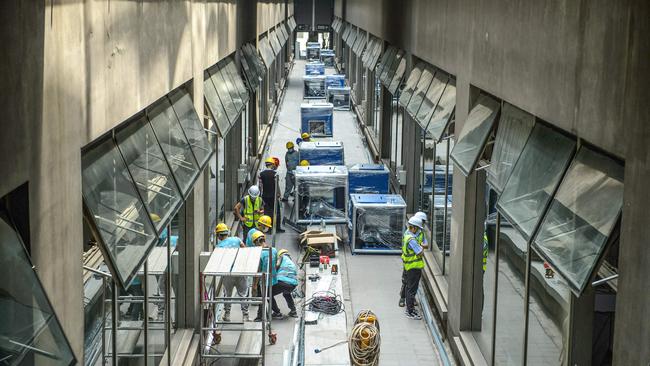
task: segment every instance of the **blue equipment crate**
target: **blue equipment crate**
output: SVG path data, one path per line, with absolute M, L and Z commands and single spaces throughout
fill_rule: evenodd
M 305 75 L 324 75 L 325 73 L 325 64 L 321 62 L 310 62 L 305 64 Z
M 317 224 L 324 222 L 328 224 L 342 224 L 348 222 L 348 172 L 346 166 L 298 166 L 295 171 L 296 196 L 294 206 L 291 212 L 291 217 L 293 222 L 300 225 Z
M 307 60 L 320 60 L 320 56 L 321 48 L 320 44 L 317 42 L 308 42 L 306 46 L 306 54 Z
M 362 253 L 393 254 L 401 254 L 402 238 L 406 221 L 406 203 L 400 195 L 388 194 L 350 194 L 350 201 L 352 220 L 349 229 L 350 244 L 353 254 Z
M 326 88 L 335 87 L 345 87 L 345 75 L 339 74 L 329 74 L 331 75 L 326 75 Z
M 301 133 L 307 132 L 313 137 L 329 137 L 333 136 L 333 105 L 329 103 L 301 103 Z
M 350 110 L 351 106 L 350 91 L 351 93 L 350 87 L 331 87 L 333 86 L 327 88 L 327 101 L 333 105 L 335 110 Z
M 326 94 L 326 79 L 325 75 L 303 75 L 304 93 L 304 99 L 325 99 L 327 95 Z
M 344 148 L 342 142 L 334 142 L 325 141 L 321 142 L 302 142 L 299 149 L 300 155 L 300 160 L 307 160 L 311 166 L 318 165 L 344 165 Z
M 435 190 L 436 194 L 444 194 L 445 174 L 445 165 L 436 165 L 435 170 L 436 177 L 435 178 Z M 432 190 L 433 170 L 430 168 L 425 168 L 425 174 L 424 187 L 422 188 L 423 192 L 431 194 Z M 451 195 L 452 193 L 453 177 L 453 168 L 450 164 L 448 172 L 448 194 Z
M 349 168 L 349 190 L 350 194 L 370 193 L 379 194 L 389 194 L 389 188 L 390 170 L 382 164 L 357 164 Z
M 321 49 L 320 55 L 321 61 L 322 62 L 324 63 L 326 67 L 333 67 L 335 63 L 335 53 L 333 50 L 327 49 Z

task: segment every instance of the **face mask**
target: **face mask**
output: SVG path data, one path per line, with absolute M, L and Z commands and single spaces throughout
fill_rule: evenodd
M 269 228 L 265 226 L 264 225 L 261 229 L 261 230 L 263 233 L 267 233 L 269 230 Z

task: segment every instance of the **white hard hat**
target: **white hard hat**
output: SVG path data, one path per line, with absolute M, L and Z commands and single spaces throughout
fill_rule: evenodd
M 424 212 L 420 211 L 418 211 L 412 216 L 418 218 L 423 221 L 421 222 L 426 222 L 427 220 L 427 216 Z
M 260 190 L 258 186 L 256 185 L 254 185 L 249 188 L 248 193 L 251 196 L 255 198 L 259 196 L 260 194 Z
M 422 220 L 419 217 L 413 216 L 408 220 L 408 225 L 417 227 L 421 229 L 423 228 L 423 224 Z

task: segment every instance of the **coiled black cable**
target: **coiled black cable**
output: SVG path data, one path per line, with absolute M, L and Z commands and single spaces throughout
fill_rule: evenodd
M 315 312 L 319 312 L 328 315 L 335 315 L 345 311 L 343 302 L 340 296 L 332 291 L 322 291 L 312 294 L 314 295 L 305 302 L 305 307 L 307 307 L 309 311 Z

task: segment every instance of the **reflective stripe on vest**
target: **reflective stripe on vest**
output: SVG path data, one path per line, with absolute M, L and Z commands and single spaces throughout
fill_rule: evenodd
M 244 217 L 245 219 L 244 225 L 248 227 L 253 227 L 255 222 L 259 219 L 260 215 L 255 211 L 259 211 L 262 201 L 260 197 L 255 198 L 254 204 L 251 200 L 250 195 L 247 195 L 245 199 Z
M 403 261 L 404 267 L 406 271 L 413 269 L 420 269 L 424 268 L 424 262 L 421 256 L 416 255 L 414 251 L 409 247 L 410 240 L 415 239 L 417 242 L 417 237 L 408 231 L 404 233 L 402 241 L 402 253 L 401 257 Z

